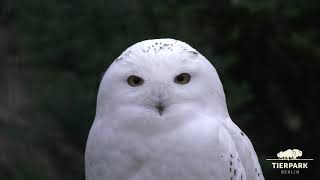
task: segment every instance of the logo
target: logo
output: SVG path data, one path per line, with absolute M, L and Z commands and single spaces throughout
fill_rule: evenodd
M 303 153 L 301 150 L 297 149 L 289 149 L 285 151 L 280 151 L 277 155 L 278 159 L 266 159 L 267 161 L 271 161 L 272 167 L 274 169 L 280 169 L 281 174 L 299 174 L 301 169 L 307 169 L 308 167 L 308 161 L 311 161 L 315 159 L 309 159 L 299 158 L 302 157 Z

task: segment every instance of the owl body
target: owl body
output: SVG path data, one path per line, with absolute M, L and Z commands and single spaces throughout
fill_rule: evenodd
M 204 180 L 219 179 L 223 180 L 238 179 L 242 176 L 245 180 L 245 172 L 239 159 L 238 153 L 234 150 L 235 146 L 227 132 L 218 122 L 206 117 L 200 116 L 194 116 L 190 119 L 196 119 L 197 121 L 190 120 L 189 122 L 180 124 L 179 127 L 169 129 L 165 127 L 161 130 L 151 124 L 142 131 L 131 131 L 130 125 L 124 124 L 119 124 L 112 127 L 105 127 L 103 120 L 93 126 L 91 131 L 96 132 L 90 134 L 87 150 L 92 153 L 86 155 L 87 163 L 87 179 L 93 180 L 108 179 L 114 180 L 119 179 L 142 180 L 158 180 L 162 179 L 181 180 L 193 180 L 200 179 Z M 161 119 L 164 121 L 169 121 L 172 119 Z M 155 128 L 159 130 L 155 132 L 153 129 Z
M 222 85 L 218 75 L 213 66 L 197 51 L 185 43 L 171 39 L 157 39 L 144 41 L 136 44 L 127 49 L 107 70 L 101 82 L 98 94 L 96 116 L 87 141 L 85 158 L 86 180 L 160 180 L 164 179 L 177 180 L 208 180 L 263 179 L 258 161 L 250 140 L 246 137 L 242 137 L 242 132 L 229 118 Z M 254 169 L 257 168 L 260 173 L 259 178 Z

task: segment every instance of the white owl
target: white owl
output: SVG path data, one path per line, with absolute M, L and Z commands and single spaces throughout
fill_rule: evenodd
M 239 180 L 249 180 L 264 179 L 257 156 L 250 141 L 230 118 L 227 109 L 223 88 L 218 75 L 215 69 L 206 58 L 186 43 L 172 39 L 156 39 L 139 42 L 125 50 L 119 58 L 115 60 L 106 72 L 100 84 L 97 100 L 96 116 L 88 138 L 85 156 L 86 180 Z

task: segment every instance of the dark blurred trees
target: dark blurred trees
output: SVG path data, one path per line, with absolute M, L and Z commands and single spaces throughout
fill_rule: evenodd
M 146 39 L 170 37 L 182 40 L 196 48 L 214 64 L 220 75 L 226 92 L 230 113 L 233 119 L 251 138 L 261 161 L 266 179 L 300 179 L 303 175 L 315 178 L 320 176 L 310 168 L 320 167 L 315 161 L 312 166 L 301 175 L 283 177 L 278 171 L 271 169 L 271 164 L 263 159 L 275 156 L 277 152 L 289 148 L 298 148 L 303 150 L 305 156 L 316 158 L 318 153 L 313 142 L 319 137 L 318 130 L 320 126 L 317 117 L 319 106 L 319 67 L 320 47 L 319 22 L 320 1 L 276 0 L 272 1 L 262 0 L 199 1 L 183 0 L 166 1 L 126 0 L 108 1 L 104 0 L 50 1 L 33 0 L 7 1 L 1 0 L 0 5 L 0 36 L 1 78 L 6 83 L 1 83 L 1 96 L 2 100 L 0 118 L 0 179 L 84 179 L 83 156 L 87 134 L 94 117 L 96 94 L 101 76 L 111 62 L 126 48 L 136 42 Z

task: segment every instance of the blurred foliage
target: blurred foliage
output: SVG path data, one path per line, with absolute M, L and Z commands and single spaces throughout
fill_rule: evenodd
M 208 1 L 174 0 L 170 1 L 124 0 L 111 1 L 103 0 L 71 0 L 67 1 L 57 0 L 30 0 L 8 1 L 1 0 L 0 5 L 0 27 L 9 27 L 14 30 L 13 40 L 22 60 L 17 64 L 20 68 L 18 76 L 23 85 L 23 89 L 32 100 L 31 104 L 19 107 L 16 113 L 25 120 L 27 125 L 9 122 L 5 125 L 0 125 L 1 135 L 0 142 L 2 154 L 9 157 L 0 159 L 0 179 L 30 180 L 45 179 L 84 179 L 83 156 L 87 134 L 94 118 L 96 96 L 101 76 L 111 62 L 126 48 L 136 42 L 146 39 L 170 37 L 184 41 L 196 48 L 213 63 L 219 73 L 224 85 L 230 113 L 233 119 L 250 137 L 260 158 L 266 179 L 299 179 L 303 175 L 283 177 L 263 159 L 274 157 L 278 151 L 288 148 L 298 148 L 303 150 L 306 156 L 315 157 L 317 153 L 314 148 L 314 139 L 319 138 L 318 130 L 320 126 L 317 116 L 319 107 L 319 90 L 320 25 L 319 21 L 320 1 L 314 0 L 305 1 L 291 0 L 250 0 Z M 304 174 L 314 179 L 320 175 L 310 169 Z M 10 91 L 16 87 L 9 87 Z

